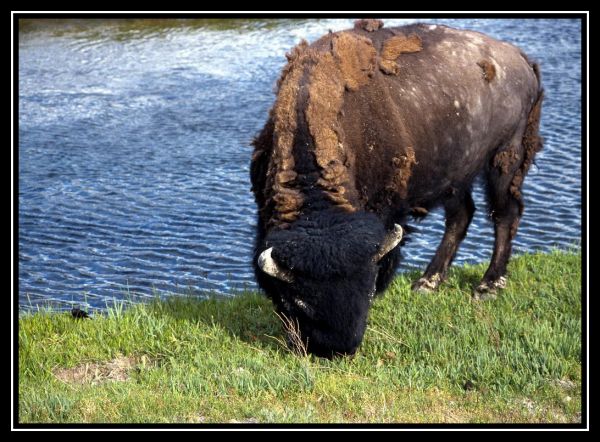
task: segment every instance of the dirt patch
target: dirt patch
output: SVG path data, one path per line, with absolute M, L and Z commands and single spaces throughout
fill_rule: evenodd
M 576 386 L 575 382 L 572 381 L 568 379 L 557 379 L 553 381 L 554 384 L 563 389 L 568 390 L 574 389 Z
M 236 419 L 231 419 L 227 422 L 230 423 L 259 423 L 259 420 L 256 418 L 247 418 L 245 419 L 238 420 Z
M 66 383 L 73 384 L 88 384 L 95 385 L 111 381 L 126 381 L 130 378 L 129 373 L 134 368 L 138 361 L 138 359 L 131 357 L 120 356 L 110 361 L 98 363 L 85 363 L 72 368 L 60 368 L 54 370 L 54 375 L 60 380 Z
M 412 34 L 407 36 L 400 34 L 401 35 L 396 35 L 384 41 L 383 47 L 381 51 L 379 65 L 380 70 L 386 74 L 397 75 L 400 68 L 396 61 L 397 58 L 403 53 L 412 53 L 422 51 L 422 40 L 418 35 Z

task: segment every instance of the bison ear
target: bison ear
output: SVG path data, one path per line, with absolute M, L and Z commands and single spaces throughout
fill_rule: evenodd
M 293 275 L 290 271 L 279 266 L 272 256 L 273 247 L 265 250 L 259 255 L 258 260 L 258 265 L 262 271 L 269 275 L 285 282 L 289 283 L 293 282 Z
M 403 236 L 403 229 L 399 224 L 395 224 L 394 228 L 391 232 L 387 234 L 384 240 L 375 256 L 373 258 L 373 262 L 377 263 L 380 260 L 388 253 L 396 247 L 401 240 Z

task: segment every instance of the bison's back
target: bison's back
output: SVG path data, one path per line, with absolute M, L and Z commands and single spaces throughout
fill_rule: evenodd
M 495 149 L 512 142 L 527 121 L 527 116 L 538 95 L 539 83 L 533 68 L 519 49 L 507 43 L 498 41 L 477 32 L 457 30 L 443 26 L 427 25 L 412 25 L 403 27 L 379 30 L 371 34 L 379 55 L 379 69 L 365 86 L 353 93 L 347 92 L 342 110 L 345 139 L 357 147 L 356 173 L 363 178 L 358 185 L 366 190 L 364 200 L 382 193 L 382 184 L 394 190 L 396 199 L 409 200 L 409 204 L 425 203 L 426 199 L 435 199 L 449 187 L 472 179 L 482 168 Z M 386 60 L 386 46 L 393 44 L 394 40 L 410 50 L 392 52 L 393 64 Z M 382 183 L 381 175 L 388 176 Z

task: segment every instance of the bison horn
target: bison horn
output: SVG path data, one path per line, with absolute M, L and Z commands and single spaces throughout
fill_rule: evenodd
M 401 240 L 403 236 L 403 229 L 399 224 L 395 224 L 393 231 L 388 234 L 384 240 L 373 260 L 375 263 L 377 262 L 393 249 L 394 249 Z
M 276 262 L 271 255 L 273 250 L 273 247 L 265 250 L 259 255 L 258 260 L 258 265 L 261 269 L 261 270 L 269 275 L 274 277 L 285 282 L 291 283 L 293 281 L 293 277 L 292 273 L 288 270 L 281 268 Z

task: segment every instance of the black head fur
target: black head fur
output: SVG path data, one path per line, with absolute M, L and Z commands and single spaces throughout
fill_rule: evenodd
M 272 299 L 279 313 L 299 323 L 302 341 L 307 345 L 308 351 L 319 356 L 330 357 L 337 354 L 354 354 L 361 341 L 365 330 L 369 307 L 377 286 L 377 276 L 381 266 L 372 260 L 386 236 L 386 231 L 382 222 L 374 214 L 359 212 L 350 214 L 331 211 L 315 213 L 310 219 L 298 220 L 287 229 L 274 229 L 269 232 L 263 242 L 257 246 L 256 256 L 273 246 L 272 256 L 278 265 L 292 272 L 294 279 L 290 284 L 267 275 L 257 267 L 256 271 L 259 283 Z

